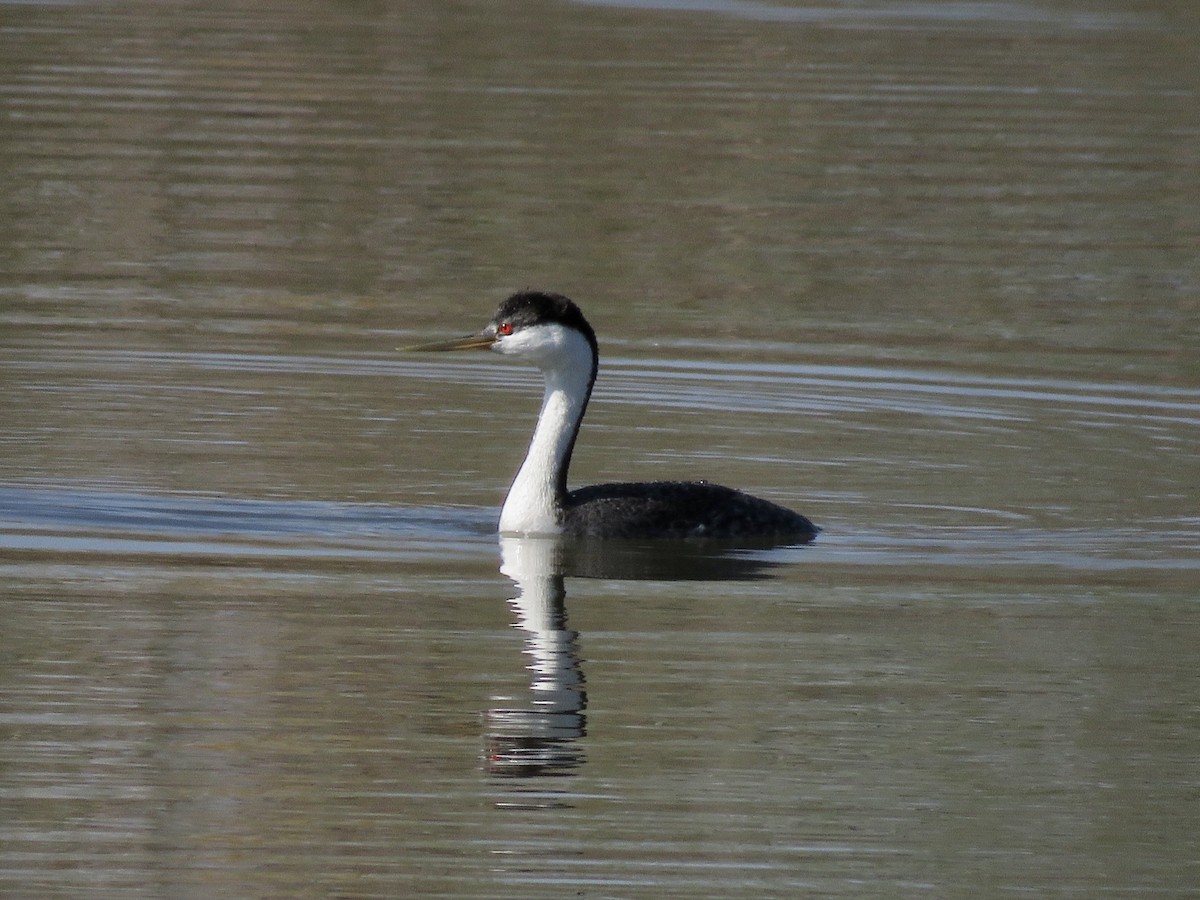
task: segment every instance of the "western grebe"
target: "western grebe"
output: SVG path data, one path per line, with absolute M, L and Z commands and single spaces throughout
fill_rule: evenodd
M 723 486 L 700 481 L 602 484 L 569 491 L 567 485 L 568 466 L 599 367 L 595 333 L 574 302 L 559 294 L 526 291 L 512 295 L 500 305 L 490 323 L 479 333 L 458 339 L 410 347 L 414 351 L 489 349 L 527 361 L 542 370 L 545 382 L 544 399 L 528 452 L 503 505 L 498 529 L 505 534 L 560 534 L 577 537 L 655 538 L 770 539 L 778 543 L 812 541 L 819 529 L 804 516 L 778 505 Z

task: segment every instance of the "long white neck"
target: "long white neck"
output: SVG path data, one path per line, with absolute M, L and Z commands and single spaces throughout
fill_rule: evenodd
M 575 331 L 557 328 L 551 353 L 529 358 L 544 371 L 545 391 L 542 406 L 526 457 L 513 483 L 502 509 L 498 530 L 506 534 L 554 534 L 562 532 L 567 470 L 578 429 L 588 401 L 593 375 L 592 351 L 586 340 Z

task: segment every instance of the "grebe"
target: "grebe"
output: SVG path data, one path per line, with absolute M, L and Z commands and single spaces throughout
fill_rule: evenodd
M 484 330 L 468 337 L 406 348 L 415 351 L 446 351 L 488 348 L 529 362 L 542 370 L 545 382 L 544 399 L 527 455 L 503 504 L 498 530 L 505 534 L 560 534 L 574 537 L 649 538 L 771 539 L 775 543 L 801 543 L 813 540 L 819 530 L 807 518 L 781 506 L 727 487 L 700 481 L 601 484 L 568 491 L 567 474 L 572 452 L 597 374 L 598 352 L 595 333 L 576 305 L 563 295 L 525 290 L 510 297 L 502 303 Z

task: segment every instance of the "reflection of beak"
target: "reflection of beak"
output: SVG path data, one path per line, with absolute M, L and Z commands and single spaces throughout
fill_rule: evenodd
M 485 349 L 496 343 L 498 337 L 493 333 L 485 331 L 479 333 L 445 341 L 437 342 L 405 347 L 399 349 L 406 352 L 444 351 L 451 351 L 477 349 Z

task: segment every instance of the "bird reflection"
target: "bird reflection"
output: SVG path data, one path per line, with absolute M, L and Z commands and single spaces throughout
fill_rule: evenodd
M 533 674 L 528 703 L 495 706 L 486 713 L 485 769 L 489 774 L 512 779 L 567 774 L 583 762 L 583 752 L 577 741 L 585 734 L 586 695 L 578 650 L 578 633 L 567 628 L 564 577 L 561 562 L 562 543 L 553 538 L 505 538 L 501 538 L 502 572 L 514 581 L 518 594 L 509 601 L 516 616 L 516 626 L 526 632 L 524 652 L 533 660 L 528 668 Z M 508 704 L 510 698 L 492 698 Z
M 489 775 L 508 780 L 568 776 L 585 761 L 581 740 L 585 735 L 587 697 L 578 644 L 579 634 L 567 626 L 565 575 L 624 580 L 714 581 L 762 579 L 781 562 L 747 554 L 753 546 L 695 542 L 635 542 L 574 540 L 551 536 L 531 537 L 501 536 L 501 572 L 514 582 L 517 594 L 509 601 L 515 615 L 515 626 L 525 632 L 524 653 L 529 657 L 532 676 L 528 698 L 495 697 L 485 716 L 484 769 Z M 557 805 L 563 801 L 542 781 L 543 792 L 522 791 L 518 801 L 511 795 L 504 805 L 536 806 Z

